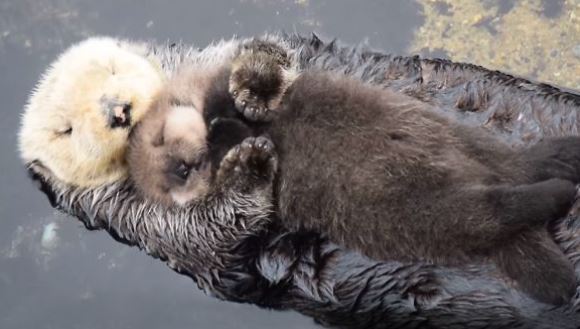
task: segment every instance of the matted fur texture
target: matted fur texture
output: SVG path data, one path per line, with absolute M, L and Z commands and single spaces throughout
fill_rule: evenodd
M 164 261 L 177 272 L 192 277 L 204 291 L 223 299 L 278 309 L 292 309 L 313 317 L 318 323 L 344 328 L 577 328 L 580 323 L 580 291 L 568 305 L 555 308 L 538 302 L 511 288 L 492 265 L 476 264 L 459 268 L 440 267 L 421 263 L 377 262 L 338 247 L 317 234 L 306 232 L 287 233 L 256 214 L 265 209 L 242 196 L 227 204 L 217 197 L 210 208 L 198 203 L 184 209 L 166 209 L 141 199 L 126 181 L 91 189 L 73 188 L 59 181 L 42 167 L 29 163 L 29 168 L 55 207 L 79 218 L 88 229 L 105 229 L 118 241 L 144 249 L 149 254 Z M 395 57 L 366 49 L 341 46 L 334 42 L 326 43 L 313 36 L 282 35 L 268 37 L 293 51 L 302 69 L 317 68 L 342 72 L 440 106 L 446 113 L 467 124 L 487 126 L 499 137 L 513 144 L 530 144 L 546 136 L 576 135 L 579 127 L 577 113 L 580 108 L 580 95 L 475 66 L 415 57 Z M 191 59 L 211 65 L 216 58 L 229 57 L 238 39 L 212 45 L 200 52 L 183 45 L 151 46 L 149 53 L 161 60 L 168 74 L 183 60 Z M 567 219 L 560 221 L 552 228 L 556 239 L 580 275 L 580 222 L 574 209 Z

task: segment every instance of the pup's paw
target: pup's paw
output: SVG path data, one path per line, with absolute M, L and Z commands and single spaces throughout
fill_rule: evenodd
M 286 55 L 282 49 L 272 43 L 254 41 L 243 48 L 241 53 L 233 62 L 229 85 L 229 90 L 235 101 L 236 108 L 248 119 L 254 121 L 271 121 L 275 115 L 275 110 L 288 84 L 288 75 L 286 71 L 289 67 L 290 63 Z
M 223 159 L 218 170 L 217 176 L 217 180 L 228 185 L 244 189 L 250 189 L 257 186 L 268 184 L 272 182 L 277 169 L 277 158 L 273 144 L 270 139 L 262 136 L 258 137 L 251 137 L 247 138 L 240 144 L 236 146 L 227 153 Z
M 267 122 L 272 120 L 274 116 L 274 112 L 266 106 L 266 101 L 260 99 L 255 95 L 251 93 L 250 89 L 242 89 L 239 91 L 237 90 L 232 92 L 233 97 L 234 95 L 236 109 L 244 115 L 244 117 L 251 121 L 260 122 Z

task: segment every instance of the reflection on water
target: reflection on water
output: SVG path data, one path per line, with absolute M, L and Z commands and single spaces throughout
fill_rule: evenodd
M 580 0 L 491 0 L 481 1 L 459 0 L 418 0 L 425 16 L 425 23 L 419 28 L 411 46 L 411 50 L 444 51 L 452 60 L 476 63 L 490 68 L 503 70 L 568 87 L 580 89 Z
M 309 32 L 314 30 L 327 37 L 337 37 L 349 43 L 365 42 L 390 52 L 424 51 L 447 56 L 457 60 L 470 61 L 578 88 L 580 50 L 578 0 L 463 1 L 439 0 L 358 1 L 340 0 L 212 0 L 198 1 L 180 0 L 166 1 L 144 0 L 0 0 L 0 96 L 3 102 L 0 112 L 0 255 L 0 328 L 141 328 L 314 328 L 312 321 L 293 313 L 269 312 L 252 306 L 221 302 L 202 295 L 189 279 L 175 274 L 158 261 L 154 260 L 135 249 L 122 246 L 103 233 L 85 231 L 78 222 L 51 209 L 42 195 L 33 188 L 18 160 L 15 144 L 20 112 L 29 92 L 45 67 L 66 46 L 90 35 L 105 34 L 137 39 L 182 40 L 202 46 L 213 40 L 234 35 L 250 36 L 277 30 Z

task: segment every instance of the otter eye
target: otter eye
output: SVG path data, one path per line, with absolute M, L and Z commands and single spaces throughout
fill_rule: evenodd
M 180 178 L 184 180 L 186 180 L 190 173 L 191 169 L 191 167 L 186 164 L 184 163 L 186 162 L 182 162 L 177 168 L 175 171 L 175 174 Z
M 172 185 L 183 186 L 187 181 L 190 175 L 191 175 L 192 169 L 191 165 L 184 161 L 180 159 L 169 159 L 169 165 L 166 172 L 166 178 L 171 186 Z
M 56 132 L 57 135 L 62 136 L 67 135 L 71 135 L 73 130 L 72 126 L 70 127 L 69 127 L 65 129 L 57 131 Z

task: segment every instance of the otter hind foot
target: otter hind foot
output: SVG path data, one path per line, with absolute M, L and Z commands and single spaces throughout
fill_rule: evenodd
M 565 216 L 572 206 L 576 199 L 577 191 L 576 187 L 572 182 L 556 178 L 536 183 L 511 187 L 502 187 L 494 189 L 491 195 L 495 205 L 499 207 L 503 224 L 516 228 L 520 228 L 541 227 L 552 221 L 559 219 Z
M 566 137 L 555 137 L 544 140 L 529 148 L 524 154 L 523 160 L 524 162 L 533 164 L 535 169 L 533 178 L 540 180 L 555 178 L 565 179 L 577 184 L 580 183 L 580 137 L 576 136 L 568 136 Z
M 506 245 L 502 249 L 498 254 L 498 265 L 517 285 L 521 290 L 533 298 L 547 304 L 560 305 L 567 303 L 573 296 L 576 290 L 577 283 L 573 265 L 546 231 L 535 231 L 522 234 Z
M 260 135 L 260 137 L 248 137 L 240 144 L 236 146 L 227 153 L 223 159 L 218 170 L 217 179 L 225 184 L 246 190 L 270 184 L 274 180 L 274 175 L 277 169 L 277 158 L 273 144 L 270 139 Z

